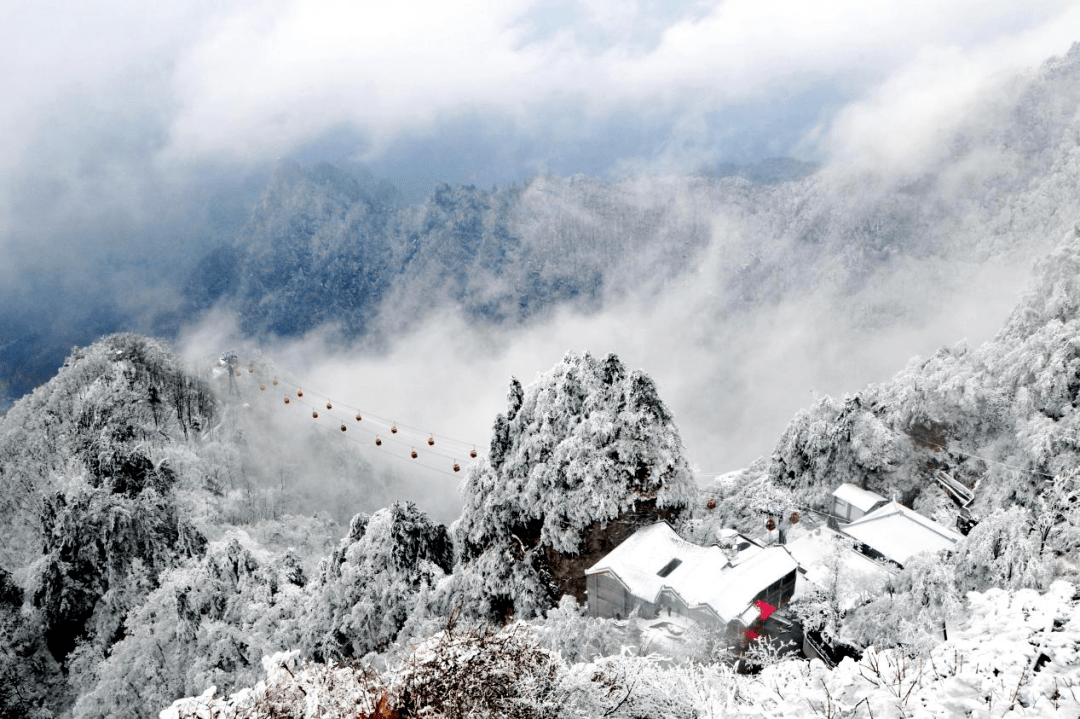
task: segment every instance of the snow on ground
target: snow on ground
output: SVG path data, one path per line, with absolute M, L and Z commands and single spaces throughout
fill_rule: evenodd
M 1073 585 L 1057 581 L 1045 595 L 1029 589 L 1011 593 L 1001 590 L 970 594 L 966 617 L 954 637 L 935 648 L 928 656 L 912 658 L 897 650 L 868 650 L 860 662 L 847 659 L 830 673 L 820 662 L 788 662 L 766 669 L 758 679 L 764 687 L 782 687 L 782 691 L 761 691 L 752 703 L 770 717 L 806 717 L 808 707 L 816 714 L 832 716 L 915 717 L 1080 717 L 1080 609 Z
M 721 666 L 662 660 L 656 656 L 690 644 L 691 627 L 677 616 L 640 624 L 650 655 L 641 657 L 628 653 L 579 664 L 559 663 L 550 678 L 563 702 L 558 705 L 558 716 L 577 717 L 607 716 L 625 719 L 634 716 L 763 717 L 778 719 L 812 716 L 887 719 L 938 717 L 1076 719 L 1080 713 L 1080 596 L 1072 584 L 1057 581 L 1047 592 L 994 590 L 969 595 L 966 616 L 947 640 L 925 655 L 910 655 L 901 650 L 867 650 L 860 662 L 847 659 L 831 672 L 820 661 L 787 660 L 765 668 L 758 676 L 740 676 Z M 202 696 L 180 700 L 160 714 L 165 719 L 269 716 L 252 711 L 257 707 L 283 712 L 292 701 L 292 716 L 339 718 L 372 711 L 376 700 L 393 701 L 395 678 L 408 669 L 408 661 L 378 677 L 355 669 L 296 663 L 294 652 L 264 661 L 269 677 L 254 688 L 242 690 L 230 698 L 217 697 L 212 690 Z
M 850 541 L 838 533 L 826 527 L 818 527 L 787 543 L 787 549 L 804 570 L 797 577 L 795 596 L 797 598 L 818 592 L 835 592 L 842 610 L 848 610 L 880 595 L 881 589 L 890 574 L 889 567 L 854 550 L 850 545 Z

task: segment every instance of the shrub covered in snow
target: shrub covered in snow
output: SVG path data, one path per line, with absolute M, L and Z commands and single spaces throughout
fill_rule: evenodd
M 434 523 L 411 502 L 397 502 L 371 516 L 357 515 L 351 524 L 349 534 L 330 557 L 322 562 L 319 575 L 310 592 L 303 630 L 303 644 L 306 654 L 320 660 L 360 657 L 372 651 L 385 649 L 397 636 L 413 609 L 420 590 L 432 588 L 452 567 L 453 553 L 446 527 Z
M 419 716 L 432 718 L 504 716 L 630 719 L 634 717 L 876 717 L 1076 717 L 1080 711 L 1080 599 L 1074 585 L 1057 581 L 1048 592 L 994 590 L 969 594 L 952 637 L 923 653 L 910 648 L 868 649 L 860 661 L 846 659 L 831 672 L 821 662 L 790 659 L 773 662 L 755 676 L 739 675 L 726 666 L 674 663 L 662 657 L 625 654 L 574 664 L 539 648 L 520 624 L 500 631 L 472 632 L 444 631 L 422 643 L 399 663 L 380 674 L 369 667 L 299 664 L 295 653 L 265 659 L 266 679 L 229 697 L 218 697 L 213 687 L 201 696 L 180 700 L 160 714 L 164 719 L 304 717 L 332 719 Z

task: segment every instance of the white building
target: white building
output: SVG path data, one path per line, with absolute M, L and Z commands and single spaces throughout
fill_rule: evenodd
M 880 595 L 882 588 L 893 570 L 854 549 L 852 538 L 823 526 L 805 533 L 786 545 L 799 567 L 795 597 L 819 592 L 835 592 L 841 609 L 850 610 Z
M 737 635 L 754 626 L 761 617 L 761 601 L 777 608 L 787 603 L 794 591 L 797 563 L 783 546 L 764 547 L 748 542 L 751 546 L 737 546 L 730 555 L 718 546 L 703 547 L 683 540 L 666 522 L 658 522 L 639 530 L 586 571 L 589 615 L 595 617 L 626 618 L 637 607 L 643 617 L 654 617 L 664 612 L 688 617 L 700 623 Z
M 903 566 L 917 553 L 946 550 L 951 551 L 962 537 L 956 532 L 894 501 L 889 503 L 842 527 L 841 531 L 864 545 L 871 556 L 881 556 Z
M 832 513 L 839 521 L 851 522 L 860 518 L 877 508 L 887 503 L 885 498 L 875 493 L 861 488 L 851 483 L 843 483 L 833 493 L 833 500 Z

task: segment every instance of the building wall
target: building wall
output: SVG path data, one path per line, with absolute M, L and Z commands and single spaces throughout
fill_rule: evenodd
M 797 570 L 792 570 L 791 572 L 778 580 L 755 596 L 755 601 L 760 599 L 777 608 L 781 608 L 789 602 L 794 594 L 797 572 Z
M 632 597 L 626 591 L 621 582 L 610 574 L 601 572 L 587 576 L 588 608 L 589 617 L 611 618 L 626 619 L 633 608 Z
M 690 609 L 675 592 L 662 591 L 655 605 L 629 593 L 618 579 L 605 571 L 587 576 L 588 604 L 588 613 L 590 617 L 626 619 L 635 607 L 640 607 L 640 616 L 646 618 L 663 617 L 670 611 L 671 615 L 688 617 L 702 625 L 720 629 L 721 623 L 718 617 L 710 611 L 701 608 Z M 780 608 L 787 604 L 794 594 L 797 571 L 794 570 L 757 594 L 754 598 L 763 600 L 775 607 Z M 741 633 L 739 622 L 735 621 L 726 628 L 734 637 Z
M 701 625 L 717 629 L 721 628 L 721 623 L 718 617 L 711 612 L 701 609 L 693 609 L 688 612 L 687 616 Z
M 832 514 L 840 521 L 853 522 L 863 517 L 887 503 L 885 499 L 881 499 L 874 503 L 870 508 L 865 511 L 833 495 Z
M 587 576 L 588 602 L 588 615 L 592 617 L 626 619 L 635 608 L 639 608 L 640 617 L 649 619 L 667 616 L 680 616 L 689 618 L 705 626 L 719 627 L 720 623 L 716 615 L 707 610 L 688 607 L 676 593 L 668 591 L 662 591 L 655 604 L 630 594 L 618 579 L 607 573 L 598 573 Z
M 676 593 L 665 590 L 661 592 L 654 610 L 655 614 L 646 614 L 646 608 L 651 607 L 646 603 L 642 603 L 642 616 L 654 616 L 662 618 L 666 616 L 675 616 L 688 618 L 703 626 L 715 628 L 720 628 L 720 621 L 713 612 L 700 608 L 690 608 Z
M 866 513 L 854 506 L 838 497 L 834 496 L 832 513 L 841 521 L 851 522 L 863 517 Z

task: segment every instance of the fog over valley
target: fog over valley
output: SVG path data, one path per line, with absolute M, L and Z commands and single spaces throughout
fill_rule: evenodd
M 731 710 L 797 717 L 802 703 L 746 691 L 747 673 L 800 687 L 792 695 L 849 712 L 915 704 L 844 681 L 899 661 L 942 661 L 951 646 L 977 667 L 911 683 L 920 706 L 1071 707 L 1061 687 L 1080 677 L 1063 638 L 1080 626 L 1075 552 L 1080 546 L 1075 428 L 1080 373 L 1074 329 L 1080 304 L 1080 5 L 1074 0 L 924 4 L 733 0 L 418 1 L 377 8 L 330 0 L 253 0 L 145 6 L 95 0 L 80 6 L 16 3 L 0 25 L 0 232 L 0 664 L 11 679 L 0 693 L 0 716 L 191 716 L 211 705 L 231 716 L 306 716 L 294 699 L 318 684 L 326 716 L 686 716 Z M 846 502 L 944 528 L 949 552 L 899 558 L 850 533 Z M 799 583 L 778 577 L 727 617 L 732 592 L 680 584 L 678 567 L 780 565 L 789 539 Z M 1018 690 L 968 696 L 996 655 L 1029 644 L 1043 653 L 1024 665 L 1000 665 Z M 622 542 L 662 564 L 654 599 L 619 578 Z M 490 663 L 475 683 L 456 673 L 470 655 Z M 797 659 L 767 643 L 791 630 L 801 644 Z M 1016 632 L 978 648 L 1007 621 Z M 1042 601 L 1047 617 L 1015 613 Z

